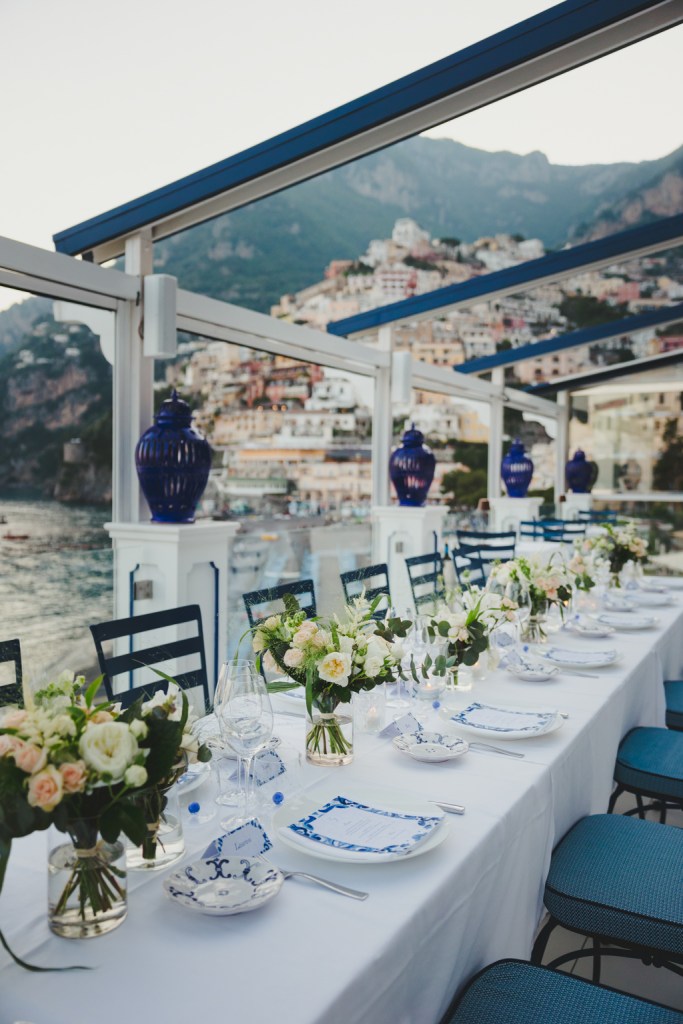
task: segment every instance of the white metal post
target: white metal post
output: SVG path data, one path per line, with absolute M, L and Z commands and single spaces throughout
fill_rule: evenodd
M 391 359 L 386 367 L 378 369 L 375 379 L 374 410 L 372 433 L 372 506 L 387 506 L 390 502 L 388 464 L 391 451 L 393 419 L 393 412 L 391 400 Z M 392 341 L 392 331 L 390 327 L 381 327 L 378 333 L 379 349 L 391 353 Z
M 500 476 L 500 469 L 503 451 L 503 422 L 504 402 L 502 397 L 494 397 L 490 404 L 490 417 L 487 474 L 487 493 L 489 501 L 500 497 L 501 493 Z M 504 392 L 504 368 L 495 368 L 492 372 L 492 384 L 500 386 L 501 396 Z
M 557 398 L 558 414 L 557 419 L 557 433 L 555 449 L 556 454 L 554 500 L 557 505 L 560 495 L 565 493 L 565 467 L 568 456 L 569 436 L 569 401 L 570 397 L 568 391 L 558 391 Z
M 126 241 L 125 272 L 139 279 L 139 301 L 120 303 L 117 313 L 115 354 L 113 378 L 114 431 L 113 452 L 113 506 L 112 513 L 114 522 L 137 522 L 149 517 L 149 512 L 140 491 L 134 461 L 135 446 L 140 435 L 152 423 L 153 409 L 153 360 L 143 356 L 143 336 L 142 277 L 151 272 L 153 264 L 151 234 L 147 232 Z

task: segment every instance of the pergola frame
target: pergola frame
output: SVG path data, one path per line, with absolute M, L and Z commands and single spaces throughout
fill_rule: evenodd
M 329 170 L 658 33 L 683 21 L 683 0 L 567 0 L 553 8 L 249 150 L 56 235 L 56 255 L 0 239 L 0 283 L 115 312 L 113 518 L 119 522 L 135 522 L 147 515 L 141 503 L 133 456 L 136 439 L 152 420 L 153 360 L 144 355 L 144 279 L 153 273 L 153 242 Z M 387 465 L 391 442 L 391 382 L 392 366 L 390 332 L 380 329 L 378 347 L 371 347 L 278 320 L 181 289 L 177 298 L 177 329 L 374 378 L 376 417 L 373 432 L 373 502 L 382 505 L 389 499 Z M 412 387 L 489 403 L 491 411 L 489 457 L 489 492 L 499 494 L 498 477 L 502 440 L 503 404 L 558 420 L 557 485 L 562 490 L 567 427 L 566 405 L 504 387 L 502 367 L 495 367 L 491 382 L 412 360 Z M 124 255 L 125 274 L 92 266 Z M 83 260 L 68 259 L 81 253 Z

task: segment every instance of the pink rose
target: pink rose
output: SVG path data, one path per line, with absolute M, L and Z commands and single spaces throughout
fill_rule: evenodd
M 27 718 L 27 713 L 25 710 L 12 708 L 7 710 L 2 716 L 0 720 L 0 727 L 10 729 L 16 729 L 20 727 Z
M 59 769 L 62 777 L 64 791 L 67 793 L 72 793 L 84 791 L 87 775 L 87 770 L 84 762 L 80 760 L 75 762 L 67 762 L 62 764 Z
M 47 755 L 45 750 L 33 744 L 20 741 L 14 752 L 14 759 L 17 766 L 20 770 L 32 775 L 44 768 L 47 760 Z
M 48 765 L 46 768 L 31 777 L 28 788 L 28 802 L 31 806 L 38 807 L 48 812 L 52 811 L 62 798 L 63 794 L 63 782 L 61 773 L 52 765 Z

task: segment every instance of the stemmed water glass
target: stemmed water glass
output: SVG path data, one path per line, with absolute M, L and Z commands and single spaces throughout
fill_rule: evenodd
M 273 724 L 273 713 L 265 681 L 252 662 L 244 660 L 233 660 L 222 665 L 214 699 L 214 709 L 223 742 L 238 756 L 238 777 L 242 776 L 244 789 L 242 820 L 248 820 L 250 816 L 252 781 L 252 763 L 255 755 L 266 748 L 272 736 Z M 239 823 L 239 819 L 232 819 L 231 824 Z M 228 826 L 222 822 L 222 827 Z
M 387 701 L 387 705 L 392 708 L 406 708 L 411 706 L 411 701 L 409 698 L 408 681 L 403 679 L 401 675 L 397 674 L 394 691 Z M 394 607 L 389 607 L 386 614 L 386 619 L 397 618 L 399 614 Z M 405 617 L 410 618 L 411 616 L 409 611 L 407 611 Z M 407 637 L 406 648 L 406 653 L 409 646 L 409 642 Z M 406 660 L 405 654 L 403 661 Z

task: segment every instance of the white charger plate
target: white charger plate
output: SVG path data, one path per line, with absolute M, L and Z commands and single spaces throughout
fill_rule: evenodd
M 656 607 L 669 605 L 674 603 L 674 598 L 672 594 L 668 592 L 662 593 L 638 589 L 636 590 L 626 590 L 627 600 L 632 604 L 647 607 Z
M 288 834 L 287 826 L 294 823 L 318 810 L 336 796 L 339 788 L 338 784 L 328 797 L 316 798 L 309 792 L 278 808 L 273 816 L 272 827 L 283 844 L 299 852 L 320 859 L 350 864 L 366 864 L 385 865 L 408 860 L 426 853 L 440 845 L 448 837 L 450 824 L 444 816 L 440 824 L 429 837 L 407 853 L 379 857 L 374 854 L 348 852 L 314 842 L 305 843 Z M 352 785 L 344 785 L 344 796 L 368 806 L 427 817 L 437 817 L 441 815 L 436 806 L 417 797 L 409 798 L 399 792 Z
M 571 632 L 577 635 L 589 638 L 602 639 L 612 636 L 615 631 L 613 627 L 605 623 L 601 616 L 598 616 L 594 624 L 587 625 L 579 623 L 571 622 L 567 624 L 566 629 Z
M 639 630 L 651 628 L 657 625 L 658 620 L 654 617 L 650 616 L 644 616 L 634 613 L 605 612 L 598 616 L 599 620 L 608 624 L 616 629 L 624 631 Z
M 430 763 L 440 763 L 457 758 L 468 752 L 469 746 L 461 737 L 451 733 L 441 732 L 425 731 L 417 734 L 396 736 L 393 740 L 393 745 L 400 751 L 408 755 L 415 760 Z
M 276 867 L 259 858 L 250 859 L 238 856 L 220 857 L 199 860 L 175 872 L 163 881 L 165 895 L 178 906 L 204 914 L 223 916 L 238 914 L 258 909 L 278 893 L 285 879 Z
M 482 702 L 474 702 L 465 709 L 449 716 L 449 720 L 459 728 L 481 737 L 495 738 L 503 740 L 530 739 L 556 731 L 564 723 L 558 709 L 487 704 Z M 507 717 L 509 725 L 489 726 L 477 721 L 478 714 L 482 709 L 499 713 Z M 536 715 L 539 723 L 535 726 L 531 725 L 515 729 L 515 719 L 519 719 L 523 715 Z

